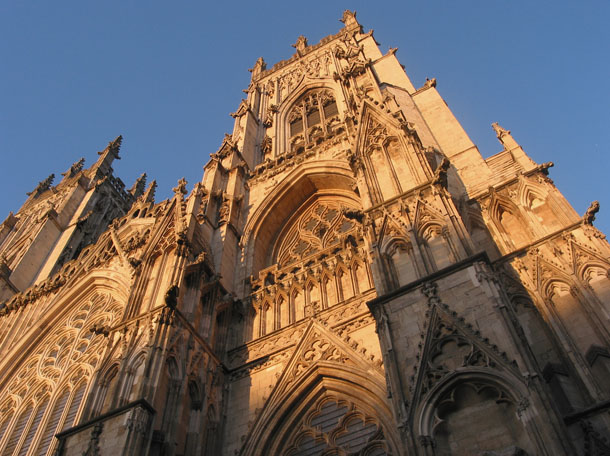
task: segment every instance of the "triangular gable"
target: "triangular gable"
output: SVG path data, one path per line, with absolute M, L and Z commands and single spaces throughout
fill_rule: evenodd
M 450 310 L 446 304 L 435 301 L 427 312 L 427 320 L 425 326 L 425 333 L 416 358 L 418 362 L 414 369 L 409 388 L 412 394 L 412 398 L 409 410 L 412 416 L 423 397 L 438 383 L 448 375 L 457 369 L 478 368 L 486 368 L 507 371 L 519 376 L 515 361 L 510 361 L 505 353 L 499 351 L 497 346 L 492 344 L 468 323 L 454 311 Z
M 267 402 L 266 407 L 273 406 L 274 400 L 281 396 L 302 378 L 320 361 L 337 362 L 341 364 L 352 364 L 367 371 L 373 368 L 371 363 L 347 343 L 331 331 L 315 320 L 312 320 L 302 337 L 285 368 Z
M 431 222 L 442 226 L 446 224 L 443 214 L 438 211 L 437 209 L 418 198 L 415 204 L 413 220 L 413 225 L 418 234 Z
M 573 273 L 582 278 L 582 271 L 591 263 L 597 263 L 606 267 L 606 268 L 610 267 L 610 263 L 607 258 L 582 245 L 574 239 L 568 239 L 569 251 L 571 253 Z
M 358 124 L 357 141 L 356 155 L 365 153 L 368 148 L 371 144 L 371 141 L 375 141 L 382 137 L 393 136 L 400 137 L 401 130 L 400 125 L 395 118 L 379 109 L 371 103 L 368 99 L 364 99 L 360 111 Z
M 340 366 L 349 366 L 365 372 L 367 376 L 377 383 L 385 383 L 385 379 L 380 366 L 375 365 L 360 352 L 356 350 L 357 344 L 351 344 L 345 341 L 316 320 L 312 319 L 305 331 L 299 343 L 294 350 L 291 357 L 261 410 L 255 420 L 242 449 L 247 447 L 252 436 L 260 434 L 261 428 L 275 413 L 275 409 L 281 405 L 292 396 L 292 392 L 305 380 L 312 374 L 321 363 L 335 363 Z

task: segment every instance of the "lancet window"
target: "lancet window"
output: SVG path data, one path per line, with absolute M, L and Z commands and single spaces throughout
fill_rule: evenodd
M 336 101 L 330 90 L 325 89 L 306 93 L 308 94 L 293 106 L 288 116 L 289 141 L 291 150 L 296 151 L 324 137 L 329 132 L 334 121 L 338 119 L 338 110 Z

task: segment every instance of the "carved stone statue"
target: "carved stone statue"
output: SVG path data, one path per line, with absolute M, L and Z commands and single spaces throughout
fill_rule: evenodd
M 492 127 L 496 133 L 496 134 L 499 140 L 500 139 L 505 135 L 510 134 L 510 130 L 507 130 L 502 127 L 497 123 L 499 122 L 494 122 L 493 124 L 492 122 Z
M 187 187 L 187 182 L 184 177 L 178 181 L 178 185 L 171 190 L 173 190 L 175 194 L 180 194 L 184 195 L 187 194 L 186 185 Z
M 229 222 L 228 221 L 230 210 L 229 201 L 228 199 L 224 199 L 219 209 L 218 218 L 218 223 L 220 224 Z
M 296 43 L 292 45 L 297 51 L 298 55 L 301 56 L 304 54 L 306 49 L 308 45 L 306 36 L 300 35 L 297 39 Z
M 263 154 L 263 158 L 268 158 L 267 156 L 271 153 L 272 149 L 272 139 L 267 135 L 265 135 L 261 145 L 261 149 Z
M 32 195 L 37 196 L 45 191 L 49 190 L 51 188 L 55 175 L 51 174 L 44 180 L 39 182 L 39 183 L 35 189 L 31 192 L 26 193 L 27 197 Z
M 436 87 L 437 83 L 437 82 L 436 78 L 431 78 L 433 79 L 426 78 L 426 82 L 425 82 L 423 87 L 425 88 Z
M 595 219 L 595 215 L 598 211 L 599 213 L 600 206 L 599 202 L 596 200 L 597 201 L 593 201 L 585 213 L 583 217 L 583 223 L 587 225 L 592 225 L 592 224 Z

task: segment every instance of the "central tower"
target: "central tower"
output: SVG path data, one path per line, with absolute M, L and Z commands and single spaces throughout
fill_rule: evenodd
M 353 12 L 344 11 L 342 30 L 314 45 L 299 36 L 293 57 L 268 68 L 261 57 L 254 65 L 246 97 L 232 115 L 236 124 L 206 165 L 202 180 L 189 192 L 182 178 L 168 201 L 154 202 L 154 182 L 145 191 L 144 176 L 128 191 L 112 174 L 110 162 L 118 156 L 120 137 L 108 145 L 91 169 L 77 161 L 56 187 L 50 178 L 40 183 L 23 207 L 0 226 L 0 403 L 0 454 L 50 454 L 239 455 L 608 455 L 610 348 L 610 246 L 592 223 L 600 204 L 594 203 L 583 217 L 578 216 L 547 176 L 552 163 L 538 165 L 526 155 L 509 131 L 493 123 L 501 151 L 484 159 L 437 92 L 434 78 L 415 88 L 391 50 L 382 55 L 371 32 L 364 33 Z

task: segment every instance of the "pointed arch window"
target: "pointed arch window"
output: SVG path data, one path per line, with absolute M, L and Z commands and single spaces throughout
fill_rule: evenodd
M 336 101 L 331 91 L 327 89 L 309 92 L 293 106 L 288 116 L 288 124 L 289 140 L 290 146 L 293 151 L 298 151 L 308 145 L 315 142 L 320 138 L 329 133 L 329 129 L 332 122 L 338 114 L 338 110 Z

